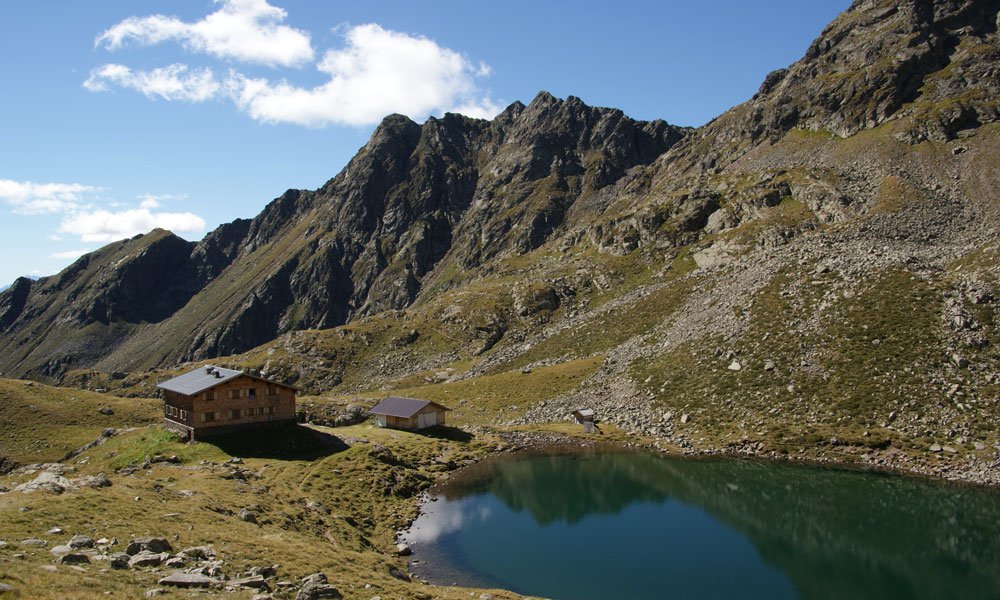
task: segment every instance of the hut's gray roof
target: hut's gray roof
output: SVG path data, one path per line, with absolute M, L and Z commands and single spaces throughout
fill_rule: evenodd
M 401 418 L 411 418 L 421 410 L 429 405 L 433 405 L 443 410 L 451 410 L 433 401 L 391 396 L 383 400 L 369 411 L 370 414 L 374 414 L 390 416 Z
M 245 374 L 241 371 L 207 365 L 166 381 L 159 383 L 157 387 L 185 395 L 194 395 Z M 222 376 L 215 376 L 217 372 Z M 208 372 L 210 367 L 213 372 Z

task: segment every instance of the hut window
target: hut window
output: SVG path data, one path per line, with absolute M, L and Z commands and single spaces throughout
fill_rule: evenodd
M 275 409 L 273 406 L 269 406 L 268 408 L 267 406 L 267 413 L 271 415 L 275 414 Z
M 240 390 L 238 389 L 233 389 L 231 390 L 230 391 L 230 399 L 236 399 L 240 397 Z
M 210 411 L 203 414 L 203 421 L 207 422 L 211 422 L 215 421 L 215 413 Z
M 248 397 L 251 401 L 252 400 L 256 399 L 256 389 L 254 388 L 249 388 L 247 391 Z
M 240 415 L 240 410 L 231 410 L 230 413 L 230 419 L 236 419 L 240 418 L 241 414 Z
M 187 418 L 187 411 L 182 409 L 181 411 L 180 409 L 180 417 L 182 420 L 186 420 Z
M 205 400 L 210 401 L 214 400 L 216 399 L 215 392 L 213 389 L 212 391 L 208 391 L 204 393 Z

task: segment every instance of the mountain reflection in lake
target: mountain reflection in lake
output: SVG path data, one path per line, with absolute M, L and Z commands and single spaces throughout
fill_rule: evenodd
M 437 501 L 428 503 L 406 538 L 414 551 L 414 572 L 435 583 L 505 588 L 521 593 L 567 600 L 619 598 L 997 598 L 1000 593 L 1000 493 L 935 484 L 909 478 L 768 463 L 728 460 L 685 460 L 638 453 L 595 453 L 494 460 L 468 470 L 438 492 Z

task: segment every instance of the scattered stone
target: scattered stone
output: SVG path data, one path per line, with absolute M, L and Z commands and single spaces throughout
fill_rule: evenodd
M 109 563 L 112 569 L 121 570 L 128 569 L 129 567 L 130 556 L 123 552 L 118 552 L 111 555 Z
M 185 558 L 181 556 L 175 556 L 166 560 L 163 564 L 165 567 L 172 568 L 183 568 L 186 563 Z
M 951 355 L 951 359 L 954 365 L 961 369 L 966 369 L 969 365 L 969 361 L 960 355 L 956 353 Z
M 70 540 L 68 545 L 72 548 L 90 548 L 94 547 L 95 543 L 93 539 L 88 536 L 82 535 L 74 535 Z
M 142 551 L 146 551 L 154 553 L 171 552 L 174 550 L 165 538 L 153 537 L 134 538 L 127 546 L 125 552 L 131 556 L 135 555 Z
M 742 364 L 737 360 L 733 360 L 728 366 L 727 368 L 732 371 L 740 371 L 742 368 Z
M 933 443 L 928 449 L 932 452 L 941 452 L 942 450 L 942 446 L 936 443 Z
M 218 582 L 216 580 L 201 574 L 193 573 L 175 573 L 157 580 L 159 585 L 169 586 L 183 588 L 207 588 Z
M 70 553 L 74 550 L 71 546 L 67 545 L 58 545 L 50 549 L 50 552 L 55 555 L 61 555 Z
M 89 564 L 90 560 L 87 555 L 79 553 L 70 553 L 62 556 L 55 560 L 60 564 Z
M 766 371 L 770 371 L 775 370 L 776 366 L 774 362 L 770 360 L 766 360 L 768 361 L 765 361 L 763 369 Z
M 178 554 L 191 559 L 198 559 L 203 560 L 214 559 L 216 555 L 215 551 L 211 548 L 207 546 L 200 546 L 196 547 L 192 547 L 181 550 Z
M 5 583 L 0 583 L 0 593 L 14 592 L 14 587 L 10 585 Z
M 316 573 L 303 579 L 301 587 L 294 600 L 316 600 L 326 598 L 340 599 L 342 596 L 335 586 L 329 584 L 326 575 L 322 573 Z
M 252 576 L 243 578 L 231 580 L 229 584 L 234 586 L 254 589 L 271 591 L 266 579 L 260 576 Z
M 132 556 L 132 557 L 129 561 L 129 566 L 133 568 L 154 567 L 161 565 L 169 556 L 165 553 L 156 553 L 144 550 Z
M 273 565 L 269 566 L 264 566 L 252 567 L 248 572 L 248 576 L 259 576 L 268 579 L 277 575 L 277 570 L 279 565 Z
M 680 418 L 680 423 L 685 424 L 686 424 L 690 421 L 690 417 L 689 415 L 685 413 Z
M 113 409 L 109 407 L 102 407 L 97 411 L 101 414 L 107 416 L 111 416 L 115 414 Z
M 407 582 L 411 581 L 411 580 L 408 574 L 397 567 L 393 565 L 389 565 L 388 572 L 390 576 L 397 579 L 401 581 Z
M 255 524 L 259 523 L 256 516 L 252 511 L 244 508 L 239 512 L 239 518 L 243 521 Z
M 60 528 L 58 527 L 54 527 L 49 530 L 46 533 L 50 535 L 58 535 L 63 533 L 64 531 Z
M 79 479 L 79 484 L 82 486 L 86 486 L 94 488 L 99 488 L 108 487 L 112 485 L 111 481 L 106 476 L 103 472 L 93 476 L 86 476 Z
M 147 598 L 151 598 L 156 596 L 168 594 L 169 592 L 168 590 L 160 588 L 154 588 L 156 589 L 151 589 L 145 592 L 144 596 Z
M 408 556 L 412 554 L 412 550 L 406 543 L 400 543 L 396 545 L 396 554 L 399 556 Z
M 484 593 L 479 595 L 479 600 L 493 600 L 494 597 L 490 594 L 486 593 Z
M 48 545 L 48 542 L 44 540 L 36 538 L 28 538 L 21 541 L 20 545 L 24 546 L 43 547 Z
M 955 454 L 959 451 L 957 449 L 951 446 L 943 446 L 942 449 L 945 453 Z

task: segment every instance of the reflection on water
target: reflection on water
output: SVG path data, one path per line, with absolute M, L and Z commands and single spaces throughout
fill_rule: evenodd
M 908 478 L 744 461 L 692 461 L 642 454 L 606 453 L 498 460 L 475 467 L 447 487 L 417 520 L 407 540 L 415 550 L 416 572 L 434 582 L 509 588 L 518 592 L 567 599 L 631 597 L 640 598 L 1000 598 L 1000 495 L 981 490 L 933 484 Z

